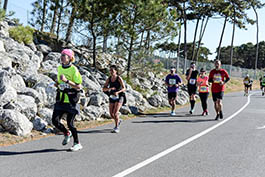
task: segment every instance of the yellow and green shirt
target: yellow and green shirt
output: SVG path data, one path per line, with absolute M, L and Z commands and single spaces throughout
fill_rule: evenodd
M 58 72 L 57 77 L 58 84 L 66 84 L 60 79 L 60 75 L 64 74 L 63 75 L 67 78 L 66 79 L 73 82 L 77 84 L 82 84 L 82 79 L 81 75 L 78 70 L 74 65 L 69 66 L 71 67 L 65 68 L 64 69 L 61 65 L 57 68 Z M 70 103 L 67 94 L 65 94 L 64 101 L 64 103 Z M 60 94 L 60 100 L 62 96 L 62 91 Z

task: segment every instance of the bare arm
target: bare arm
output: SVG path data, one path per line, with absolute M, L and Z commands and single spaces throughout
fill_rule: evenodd
M 108 78 L 105 83 L 103 87 L 103 92 L 106 92 L 111 90 L 112 89 L 108 88 L 109 82 L 109 78 Z
M 81 84 L 77 84 L 72 81 L 66 79 L 66 77 L 62 74 L 61 76 L 60 74 L 60 79 L 64 82 L 70 85 L 71 87 L 76 89 L 79 90 L 82 88 Z M 58 86 L 58 83 L 57 84 Z
M 116 92 L 118 94 L 122 92 L 125 92 L 126 90 L 125 84 L 124 83 L 120 76 L 118 76 L 118 81 L 120 82 L 122 89 Z

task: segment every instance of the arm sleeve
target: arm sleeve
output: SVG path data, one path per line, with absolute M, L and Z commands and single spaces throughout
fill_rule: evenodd
M 178 76 L 177 75 L 178 79 L 178 83 L 182 83 L 182 81 L 180 77 Z
M 76 70 L 73 77 L 73 82 L 75 82 L 77 84 L 82 84 L 82 77 L 79 71 L 76 69 Z

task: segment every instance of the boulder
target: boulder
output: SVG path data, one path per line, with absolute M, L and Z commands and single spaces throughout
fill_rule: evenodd
M 0 117 L 0 123 L 3 128 L 7 131 L 16 135 L 21 136 L 26 136 L 30 134 L 33 127 L 33 124 L 28 120 L 26 116 L 15 110 L 3 110 L 3 112 L 1 116 Z
M 37 111 L 39 112 L 37 113 L 39 117 L 49 124 L 50 125 L 52 125 L 52 118 L 53 110 L 48 108 L 41 108 Z
M 17 110 L 18 110 L 28 118 L 29 120 L 33 120 L 36 116 L 37 112 L 37 106 L 35 102 L 35 99 L 33 97 L 25 95 L 18 95 L 16 105 L 17 103 Z
M 39 117 L 35 117 L 35 119 L 33 121 L 33 128 L 38 131 L 40 131 L 45 130 L 48 124 L 47 122 Z

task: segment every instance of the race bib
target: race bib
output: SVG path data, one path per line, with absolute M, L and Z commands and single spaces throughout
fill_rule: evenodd
M 62 83 L 58 85 L 59 89 L 63 91 L 63 90 L 67 88 L 70 89 L 72 87 L 68 84 L 66 83 Z
M 207 86 L 201 86 L 200 88 L 200 92 L 208 92 Z
M 244 81 L 244 84 L 249 84 L 249 81 Z
M 176 83 L 176 79 L 169 79 L 169 84 L 171 85 L 175 85 Z
M 194 85 L 196 84 L 196 79 L 190 79 L 189 82 L 189 84 Z
M 220 74 L 216 74 L 215 76 L 214 74 L 214 79 L 213 77 L 214 83 L 219 83 L 217 84 L 221 83 L 222 79 L 221 75 Z

